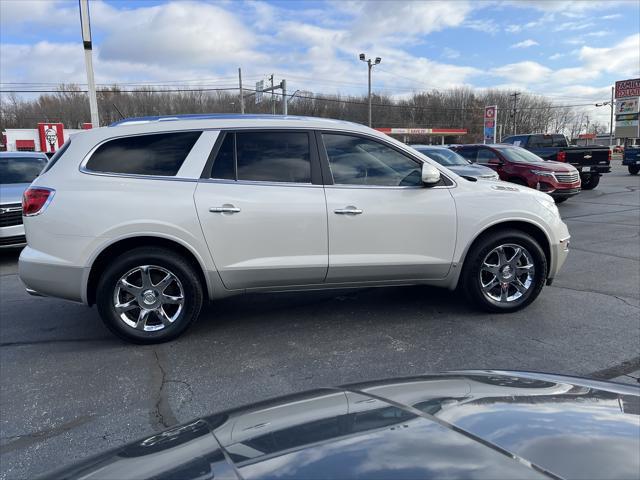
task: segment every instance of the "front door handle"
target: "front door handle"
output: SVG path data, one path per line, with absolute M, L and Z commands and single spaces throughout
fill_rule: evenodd
M 242 210 L 241 209 L 232 205 L 224 205 L 220 207 L 211 207 L 210 206 L 209 211 L 213 213 L 238 213 Z
M 336 209 L 335 208 L 334 213 L 338 214 L 349 215 L 358 215 L 363 213 L 363 210 L 357 208 L 353 206 L 348 206 L 348 207 L 340 209 Z

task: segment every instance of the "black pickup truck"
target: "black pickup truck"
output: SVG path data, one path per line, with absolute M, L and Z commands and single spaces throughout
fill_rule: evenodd
M 610 172 L 611 152 L 609 147 L 596 145 L 583 147 L 570 145 L 565 136 L 560 134 L 521 134 L 504 138 L 501 142 L 522 147 L 537 155 L 545 160 L 559 161 L 571 164 L 580 172 L 583 190 L 592 190 L 598 185 L 601 174 Z

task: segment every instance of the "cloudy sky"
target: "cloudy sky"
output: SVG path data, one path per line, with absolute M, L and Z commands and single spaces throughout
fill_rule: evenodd
M 640 0 L 620 1 L 507 0 L 501 1 L 305 1 L 283 0 L 261 1 L 226 0 L 216 1 L 126 1 L 90 0 L 96 80 L 100 83 L 183 85 L 194 84 L 225 87 L 236 86 L 238 66 L 249 85 L 271 73 L 288 80 L 289 88 L 328 93 L 366 93 L 366 66 L 357 60 L 360 52 L 382 57 L 382 63 L 374 69 L 374 91 L 399 96 L 430 88 L 445 89 L 463 85 L 479 88 L 497 87 L 546 94 L 562 105 L 607 100 L 614 80 L 640 77 Z M 0 0 L 0 79 L 2 90 L 28 89 L 30 84 L 84 83 L 85 75 L 77 0 Z M 602 120 L 608 120 L 608 108 L 600 109 Z

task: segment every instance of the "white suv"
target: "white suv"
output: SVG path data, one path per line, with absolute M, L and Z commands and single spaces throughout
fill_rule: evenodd
M 327 119 L 250 115 L 212 115 L 128 120 L 75 135 L 25 193 L 23 204 L 28 245 L 20 255 L 20 276 L 31 293 L 59 297 L 91 305 L 95 303 L 105 323 L 116 335 L 139 344 L 171 340 L 183 332 L 198 316 L 204 301 L 246 292 L 425 284 L 461 290 L 479 307 L 496 312 L 510 312 L 530 304 L 557 273 L 567 257 L 569 235 L 551 196 L 527 188 L 498 182 L 474 182 L 463 178 L 407 146 L 362 125 Z

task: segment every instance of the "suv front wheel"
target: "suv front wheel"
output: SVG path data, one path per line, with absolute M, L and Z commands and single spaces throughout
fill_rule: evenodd
M 503 230 L 486 236 L 475 243 L 467 255 L 460 285 L 467 296 L 473 303 L 485 311 L 494 312 L 512 312 L 523 308 L 535 300 L 543 288 L 547 274 L 547 262 L 543 251 L 534 238 L 523 232 L 515 230 Z
M 134 343 L 145 344 L 159 343 L 171 340 L 183 333 L 198 316 L 203 302 L 202 285 L 192 265 L 183 257 L 168 249 L 156 247 L 134 249 L 120 256 L 104 270 L 98 283 L 96 295 L 96 302 L 101 318 L 109 329 L 120 338 Z

